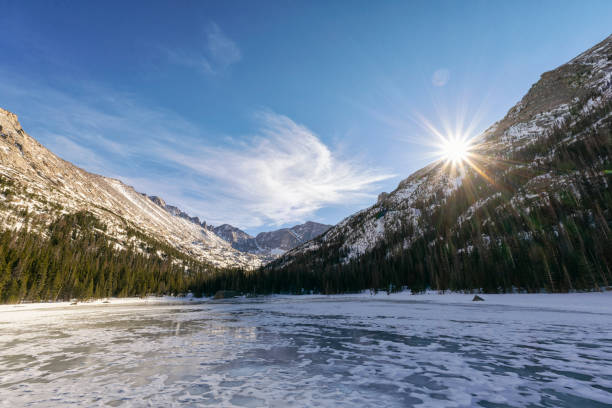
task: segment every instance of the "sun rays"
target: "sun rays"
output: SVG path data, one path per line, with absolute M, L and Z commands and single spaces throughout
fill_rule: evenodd
M 461 135 L 452 135 L 441 139 L 439 146 L 439 152 L 438 152 L 442 159 L 455 166 L 459 165 L 467 161 L 471 153 L 472 147 L 472 141 L 466 137 Z
M 494 179 L 489 175 L 485 169 L 485 165 L 496 165 L 496 159 L 486 153 L 488 143 L 483 140 L 483 134 L 474 136 L 475 130 L 475 126 L 473 121 L 466 129 L 462 128 L 463 120 L 459 121 L 454 127 L 449 125 L 447 121 L 442 121 L 444 125 L 444 130 L 437 129 L 433 124 L 420 116 L 420 126 L 426 130 L 428 135 L 424 137 L 424 143 L 432 148 L 429 154 L 433 159 L 442 162 L 441 170 L 452 177 L 465 174 L 470 169 L 492 184 L 495 184 Z

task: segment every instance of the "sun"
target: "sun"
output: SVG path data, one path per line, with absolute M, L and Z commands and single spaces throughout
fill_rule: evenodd
M 468 138 L 461 136 L 449 136 L 441 140 L 439 153 L 441 157 L 449 163 L 454 165 L 458 165 L 468 160 L 472 149 L 472 143 Z

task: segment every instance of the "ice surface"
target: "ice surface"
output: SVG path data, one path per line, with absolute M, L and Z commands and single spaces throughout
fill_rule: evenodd
M 78 306 L 54 305 L 3 306 L 0 310 L 0 406 L 54 406 L 72 404 L 80 406 L 344 406 L 453 407 L 476 406 L 492 407 L 507 406 L 595 407 L 612 405 L 612 292 L 583 294 L 483 295 L 485 302 L 471 302 L 473 295 L 455 294 L 396 295 L 288 296 L 170 304 L 162 302 L 153 305 L 137 300 Z

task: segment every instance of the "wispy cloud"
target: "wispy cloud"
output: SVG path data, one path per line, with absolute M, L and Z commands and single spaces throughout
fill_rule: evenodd
M 432 76 L 432 84 L 437 87 L 441 87 L 446 85 L 448 82 L 450 78 L 450 72 L 448 69 L 442 68 L 435 71 Z
M 224 72 L 232 65 L 238 62 L 242 59 L 242 52 L 236 43 L 226 35 L 216 23 L 210 23 L 205 30 L 205 36 L 201 48 L 197 49 L 189 49 L 172 47 L 161 47 L 162 51 L 171 63 L 184 66 L 198 70 L 206 74 L 214 75 Z
M 244 142 L 222 147 L 202 146 L 199 150 L 187 152 L 166 151 L 167 158 L 188 167 L 198 174 L 213 181 L 213 187 L 219 196 L 226 197 L 228 203 L 251 215 L 251 224 L 270 223 L 279 224 L 306 219 L 323 206 L 354 202 L 364 199 L 376 183 L 393 176 L 375 169 L 367 168 L 353 161 L 339 158 L 309 129 L 296 123 L 289 118 L 269 111 L 257 113 L 257 119 L 261 126 L 257 135 Z
M 231 138 L 222 135 L 212 138 L 200 127 L 173 112 L 140 104 L 131 96 L 93 85 L 73 87 L 69 93 L 9 75 L 0 75 L 0 93 L 10 105 L 3 106 L 21 115 L 26 131 L 53 149 L 56 154 L 87 169 L 124 180 L 140 191 L 158 195 L 213 224 L 230 223 L 244 228 L 303 221 L 311 217 L 319 209 L 327 206 L 353 204 L 364 205 L 373 198 L 377 183 L 392 176 L 386 172 L 342 156 L 324 143 L 314 132 L 285 116 L 269 111 L 255 113 L 256 130 L 253 135 Z
M 241 60 L 242 56 L 241 52 L 236 43 L 226 36 L 217 24 L 211 23 L 207 29 L 207 48 L 210 59 L 212 59 L 217 66 L 224 68 Z
M 79 144 L 67 137 L 61 135 L 49 134 L 51 136 L 50 141 L 46 147 L 55 152 L 62 152 L 62 156 L 65 157 L 77 158 L 82 163 L 87 163 L 87 166 L 90 171 L 101 173 L 105 171 L 106 164 L 102 157 L 94 151 Z

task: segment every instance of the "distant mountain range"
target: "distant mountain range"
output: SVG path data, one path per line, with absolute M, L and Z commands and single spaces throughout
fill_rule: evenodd
M 332 226 L 309 221 L 303 224 L 296 225 L 290 228 L 284 228 L 272 231 L 259 233 L 256 237 L 250 235 L 236 227 L 228 224 L 223 224 L 217 227 L 208 224 L 204 221 L 200 221 L 199 217 L 193 217 L 176 207 L 166 204 L 164 200 L 156 195 L 148 197 L 156 204 L 174 216 L 182 218 L 213 232 L 227 242 L 234 248 L 241 252 L 259 255 L 265 261 L 273 259 L 287 251 L 316 237 L 327 231 Z
M 216 234 L 228 242 L 236 249 L 245 252 L 275 256 L 283 255 L 281 254 L 320 235 L 327 231 L 332 226 L 309 221 L 303 224 L 268 232 L 261 232 L 255 238 L 239 229 L 228 224 L 224 224 L 218 227 L 214 227 L 213 230 Z

